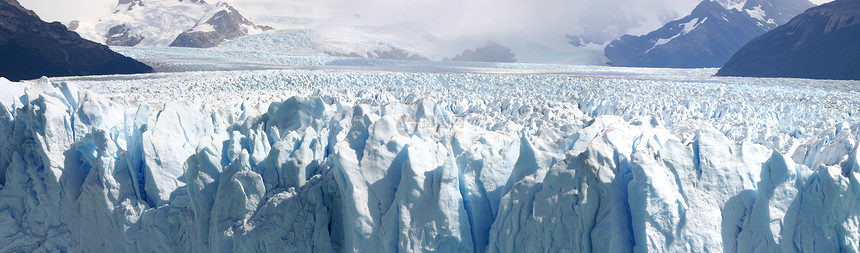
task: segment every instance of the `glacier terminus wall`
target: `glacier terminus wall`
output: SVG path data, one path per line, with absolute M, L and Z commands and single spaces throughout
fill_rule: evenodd
M 815 111 L 775 105 L 783 111 L 756 113 L 761 120 L 746 127 L 771 130 L 738 133 L 714 122 L 724 122 L 735 109 L 715 109 L 715 102 L 679 102 L 684 108 L 639 101 L 597 101 L 605 90 L 577 90 L 577 103 L 519 97 L 502 86 L 477 88 L 466 85 L 398 87 L 385 83 L 413 78 L 452 82 L 447 74 L 417 77 L 406 74 L 379 74 L 392 79 L 377 79 L 349 92 L 319 90 L 329 81 L 306 82 L 322 72 L 297 72 L 305 81 L 288 83 L 310 92 L 286 95 L 257 103 L 231 100 L 211 92 L 207 99 L 144 100 L 101 90 L 83 81 L 38 80 L 27 83 L 27 91 L 0 105 L 0 252 L 419 252 L 428 251 L 451 252 L 815 252 L 860 251 L 860 164 L 858 158 L 859 124 L 850 122 L 857 108 L 832 113 L 845 117 L 817 124 L 782 120 L 783 114 Z M 705 119 L 694 129 L 671 120 L 698 110 Z M 481 90 L 499 89 L 497 98 L 473 99 Z M 122 88 L 155 95 L 158 86 Z M 227 94 L 245 94 L 225 87 L 237 81 L 232 79 L 217 87 Z M 633 108 L 661 111 L 655 115 L 629 113 Z M 434 89 L 451 90 L 453 95 L 431 95 Z M 207 88 L 190 85 L 189 93 Z

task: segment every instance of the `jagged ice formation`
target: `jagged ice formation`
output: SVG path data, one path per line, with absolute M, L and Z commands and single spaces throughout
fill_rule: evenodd
M 854 109 L 825 107 L 830 104 L 850 103 L 851 92 L 796 79 L 796 86 L 779 86 L 780 96 L 792 99 L 791 90 L 821 89 L 810 96 L 842 94 L 850 99 L 788 104 L 775 102 L 755 88 L 705 82 L 694 87 L 635 78 L 533 74 L 503 74 L 274 70 L 224 73 L 215 81 L 210 72 L 148 75 L 126 80 L 117 77 L 41 80 L 3 85 L 28 85 L 26 93 L 13 102 L 2 100 L 0 115 L 0 251 L 82 251 L 86 252 L 189 251 L 298 251 L 303 252 L 360 251 L 365 252 L 432 251 L 455 252 L 612 251 L 858 251 L 860 187 L 857 148 L 860 135 Z M 785 110 L 755 114 L 758 103 L 720 107 L 721 102 L 649 99 L 670 93 L 691 94 L 713 91 L 739 95 Z M 785 113 L 809 111 L 824 107 L 817 115 L 849 123 L 832 123 L 809 116 L 802 128 L 780 123 Z M 749 133 L 734 139 L 731 127 L 714 127 L 743 116 L 748 127 L 766 129 L 768 138 Z M 698 127 L 675 127 L 672 118 L 687 118 L 705 111 Z M 612 102 L 611 98 L 640 91 L 640 96 Z M 514 83 L 534 88 L 522 93 Z

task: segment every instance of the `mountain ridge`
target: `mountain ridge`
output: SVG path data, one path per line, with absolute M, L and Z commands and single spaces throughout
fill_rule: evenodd
M 226 41 L 265 31 L 272 30 L 269 26 L 256 25 L 241 15 L 237 9 L 224 2 L 212 4 L 202 0 L 119 0 L 111 13 L 106 13 L 95 21 L 82 25 L 76 30 L 89 39 L 112 46 L 149 46 L 164 47 L 171 46 L 194 47 L 214 47 Z
M 844 0 L 838 0 L 810 9 L 783 25 L 747 43 L 717 72 L 718 76 L 783 77 L 825 79 L 839 79 L 860 80 L 860 46 L 856 41 L 860 41 L 860 1 Z
M 750 0 L 743 3 L 742 8 L 733 7 L 729 4 L 706 0 L 700 3 L 688 16 L 668 23 L 659 29 L 642 36 L 625 35 L 607 45 L 604 51 L 613 66 L 638 67 L 676 67 L 681 68 L 720 67 L 741 47 L 748 41 L 790 19 L 794 15 L 814 5 L 806 0 Z

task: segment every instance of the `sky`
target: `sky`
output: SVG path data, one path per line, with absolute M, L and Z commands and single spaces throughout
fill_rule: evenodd
M 608 30 L 607 38 L 623 34 L 645 34 L 667 22 L 686 15 L 701 0 L 224 0 L 237 8 L 244 16 L 254 20 L 254 16 L 286 16 L 320 18 L 333 22 L 341 22 L 358 25 L 371 24 L 387 25 L 405 21 L 423 25 L 430 34 L 442 39 L 446 39 L 499 34 L 512 34 L 523 37 L 539 37 L 563 39 L 565 34 L 600 34 Z M 119 0 L 19 0 L 22 5 L 33 10 L 45 20 L 67 23 L 72 20 L 95 21 L 98 17 L 109 15 Z M 811 0 L 818 4 L 830 0 Z M 213 3 L 219 0 L 207 0 Z
M 545 26 L 556 23 L 571 22 L 571 10 L 576 10 L 592 2 L 606 1 L 604 0 L 427 0 L 225 0 L 235 6 L 241 11 L 261 15 L 274 15 L 285 14 L 299 16 L 332 16 L 344 18 L 360 19 L 364 22 L 399 20 L 416 20 L 442 23 L 441 27 L 466 24 L 475 29 L 512 29 Z M 18 0 L 22 5 L 33 10 L 47 21 L 56 21 L 67 22 L 73 20 L 81 20 L 107 14 L 111 11 L 118 1 L 112 0 Z M 633 6 L 646 8 L 663 3 L 670 9 L 689 9 L 699 0 L 616 0 L 620 2 L 631 2 Z M 821 4 L 832 0 L 810 0 L 814 3 Z
M 80 20 L 89 17 L 95 17 L 103 15 L 110 12 L 117 4 L 119 0 L 18 0 L 24 7 L 33 10 L 44 20 L 49 22 L 54 21 L 59 21 L 66 23 L 72 20 Z
M 504 33 L 529 34 L 546 34 L 554 32 L 556 37 L 569 33 L 576 33 L 581 21 L 594 22 L 595 18 L 611 18 L 613 15 L 594 15 L 594 13 L 584 13 L 595 17 L 590 20 L 579 18 L 586 7 L 605 2 L 625 2 L 634 7 L 627 9 L 650 8 L 666 18 L 675 18 L 680 12 L 691 10 L 698 0 L 286 0 L 224 0 L 251 19 L 255 16 L 289 16 L 323 18 L 335 22 L 347 22 L 353 24 L 391 24 L 405 21 L 426 25 L 428 32 L 441 37 L 454 37 L 477 33 L 496 34 Z M 18 0 L 26 7 L 32 9 L 46 21 L 58 21 L 66 23 L 72 20 L 94 20 L 98 17 L 108 15 L 119 0 Z M 611 8 L 604 8 L 608 11 L 616 11 Z M 218 0 L 208 0 L 214 3 Z

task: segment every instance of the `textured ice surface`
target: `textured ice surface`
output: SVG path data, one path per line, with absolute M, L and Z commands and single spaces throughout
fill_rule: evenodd
M 458 252 L 627 251 L 859 251 L 860 183 L 857 82 L 786 79 L 715 78 L 712 70 L 665 70 L 513 64 L 426 64 L 299 57 L 292 69 L 244 71 L 198 71 L 125 76 L 75 77 L 2 84 L 0 122 L 0 251 L 169 252 L 361 251 L 366 252 L 428 251 Z

